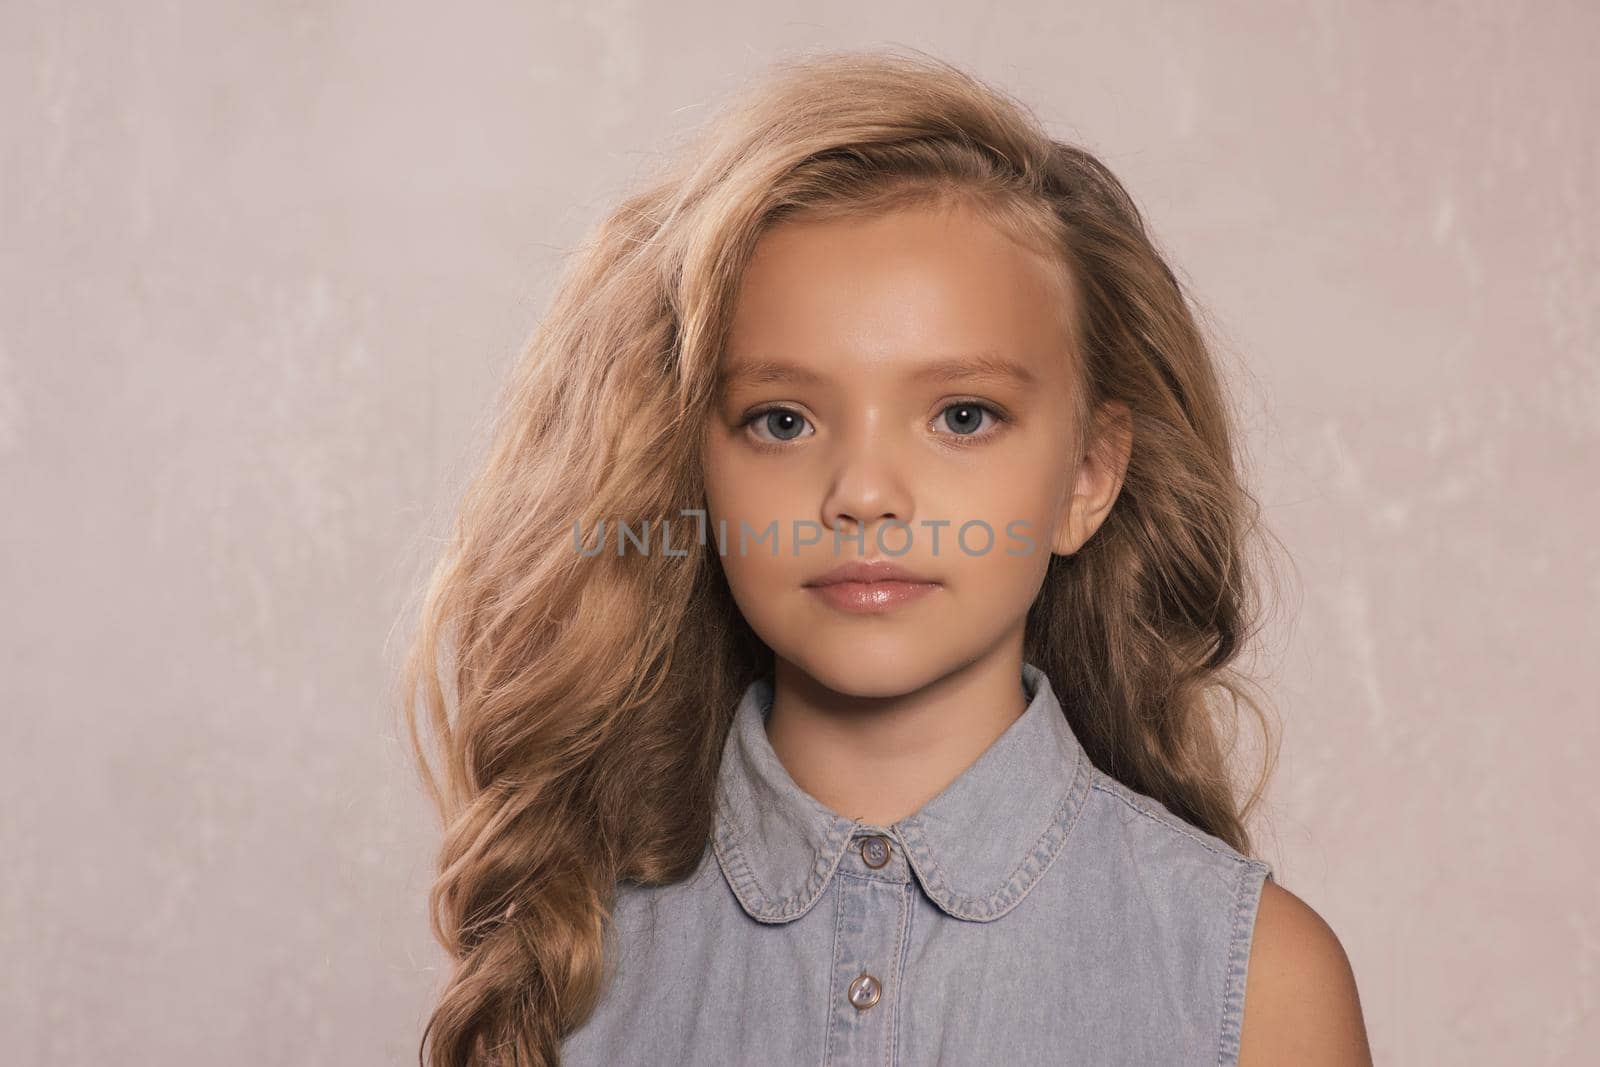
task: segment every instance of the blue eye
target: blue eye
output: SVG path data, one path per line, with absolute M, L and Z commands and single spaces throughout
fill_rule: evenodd
M 805 418 L 791 409 L 780 407 L 772 407 L 752 413 L 742 425 L 749 426 L 753 424 L 764 429 L 771 434 L 770 438 L 757 434 L 758 441 L 764 443 L 792 441 L 801 436 L 804 428 L 807 424 Z
M 959 401 L 946 406 L 934 423 L 934 435 L 950 438 L 949 444 L 973 444 L 990 439 L 1000 431 L 1000 424 L 1009 421 L 1007 416 L 989 404 L 975 401 Z M 749 413 L 740 424 L 740 428 L 749 430 L 756 446 L 769 450 L 777 450 L 814 432 L 805 416 L 788 407 L 772 406 Z M 946 429 L 938 429 L 941 421 Z
M 994 414 L 989 408 L 981 404 L 966 402 L 949 405 L 944 411 L 944 420 L 946 425 L 957 434 L 965 436 L 976 432 L 982 423 L 984 413 Z
M 764 426 L 780 440 L 789 440 L 799 436 L 805 421 L 800 415 L 786 409 L 776 409 L 765 413 Z

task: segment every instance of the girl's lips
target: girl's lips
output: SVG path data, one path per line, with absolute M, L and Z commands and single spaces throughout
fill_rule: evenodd
M 938 583 L 892 580 L 835 582 L 831 584 L 807 586 L 808 590 L 834 608 L 854 614 L 865 614 L 886 612 L 927 595 L 939 587 Z

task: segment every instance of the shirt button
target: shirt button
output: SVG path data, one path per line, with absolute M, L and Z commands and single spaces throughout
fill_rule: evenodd
M 862 839 L 861 851 L 864 862 L 870 867 L 875 869 L 883 867 L 888 861 L 890 856 L 890 846 L 888 840 L 881 836 L 873 836 Z
M 848 991 L 848 998 L 854 1007 L 863 1011 L 873 1006 L 879 1001 L 881 994 L 881 984 L 877 978 L 869 974 L 864 973 L 853 980 L 850 984 Z

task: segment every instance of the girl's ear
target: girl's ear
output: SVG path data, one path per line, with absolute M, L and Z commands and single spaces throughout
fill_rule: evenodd
M 1076 471 L 1071 492 L 1058 519 L 1052 550 L 1055 554 L 1068 555 L 1076 553 L 1096 531 L 1112 507 L 1120 491 L 1131 455 L 1133 440 L 1131 409 L 1123 401 L 1106 401 L 1097 410 L 1095 420 L 1096 427 L 1086 455 Z

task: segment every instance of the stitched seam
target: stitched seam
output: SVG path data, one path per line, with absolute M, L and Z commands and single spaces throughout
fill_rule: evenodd
M 1233 978 L 1233 960 L 1238 934 L 1238 914 L 1243 893 L 1244 879 L 1241 875 L 1236 881 L 1230 903 L 1229 924 L 1229 944 L 1223 967 L 1223 979 L 1221 984 L 1218 1011 L 1218 1035 L 1216 1064 L 1221 1067 L 1228 1063 L 1229 1008 Z
M 1235 1067 L 1238 1058 L 1249 947 L 1253 930 L 1251 888 L 1257 875 L 1270 874 L 1270 866 L 1263 861 L 1239 853 L 1235 850 L 1220 848 L 1176 816 L 1151 809 L 1135 800 L 1135 795 L 1119 782 L 1101 774 L 1093 788 L 1119 801 L 1157 824 L 1191 839 L 1212 853 L 1233 863 L 1237 870 L 1229 918 L 1229 941 L 1224 965 L 1220 1001 L 1217 1064 L 1221 1067 Z
M 1231 932 L 1222 993 L 1222 1005 L 1217 1062 L 1220 1067 L 1236 1067 L 1242 1026 L 1242 1013 L 1244 998 L 1244 984 L 1247 973 L 1249 944 L 1253 930 L 1251 889 L 1257 874 L 1264 874 L 1265 865 L 1257 860 L 1241 864 L 1234 894 L 1231 921 Z
M 765 921 L 782 921 L 804 914 L 816 901 L 842 858 L 843 853 L 840 832 L 837 827 L 830 830 L 824 846 L 826 851 L 817 854 L 812 873 L 802 888 L 794 895 L 779 901 L 761 884 L 739 845 L 739 823 L 731 819 L 734 831 L 720 826 L 714 838 L 714 848 L 719 858 L 726 861 L 724 869 L 730 874 L 735 894 L 747 909 Z M 825 855 L 831 855 L 832 859 L 825 870 L 819 869 Z M 756 903 L 749 893 L 752 886 L 762 904 Z
M 1074 759 L 1073 776 L 1063 797 L 1062 802 L 1052 814 L 1051 824 L 1034 848 L 1024 857 L 1007 877 L 1005 883 L 1007 890 L 1011 890 L 1018 877 L 1045 847 L 1044 840 L 1060 828 L 1061 815 L 1078 793 L 1078 776 L 1081 770 L 1084 757 L 1080 752 Z M 1073 821 L 1075 824 L 1076 816 L 1075 812 Z M 1065 828 L 1070 831 L 1070 824 Z
M 919 851 L 926 857 L 931 883 L 948 901 L 948 910 L 957 917 L 978 921 L 996 918 L 1020 901 L 1053 863 L 1083 812 L 1092 781 L 1085 757 L 1080 753 L 1076 762 L 1076 772 L 1062 802 L 1054 812 L 1050 826 L 1042 833 L 1039 841 L 1011 873 L 1001 888 L 987 897 L 957 896 L 951 888 L 937 859 L 925 844 L 919 817 L 909 828 L 914 834 Z M 1043 864 L 1026 885 L 1018 888 L 1016 881 L 1029 864 L 1043 856 Z M 1063 824 L 1062 818 L 1068 808 L 1072 808 L 1071 820 Z
M 738 822 L 731 818 L 731 804 L 724 808 L 730 815 L 731 827 L 719 827 L 718 832 L 714 837 L 714 849 L 726 872 L 730 874 L 735 894 L 744 906 L 754 912 L 765 914 L 765 910 L 759 906 L 750 898 L 749 893 L 752 886 L 762 901 L 770 899 L 744 858 L 738 844 Z
M 894 958 L 899 961 L 898 972 L 891 977 L 894 984 L 894 1000 L 889 1020 L 889 1032 L 887 1036 L 887 1050 L 891 1067 L 897 1063 L 898 1029 L 900 1007 L 903 1002 L 904 956 L 906 941 L 906 928 L 909 920 L 908 907 L 908 890 L 903 890 L 898 894 L 900 905 L 900 912 Z
M 902 894 L 904 910 L 903 931 L 899 967 L 899 987 L 894 1008 L 894 1029 L 895 1033 L 891 1059 L 892 1067 L 898 1067 L 900 1060 L 900 1041 L 902 1010 L 906 997 L 907 961 L 911 939 L 911 928 L 914 918 L 914 887 L 907 883 Z
M 845 902 L 842 883 L 835 881 L 833 889 L 835 896 L 836 918 L 833 947 L 829 963 L 828 992 L 824 999 L 825 1008 L 824 1017 L 826 1023 L 824 1067 L 828 1067 L 832 1062 L 832 1038 L 836 1028 L 834 1016 L 837 1009 L 834 1003 L 834 993 L 833 986 L 839 977 L 838 958 L 845 908 Z
M 729 875 L 735 895 L 750 914 L 766 922 L 786 921 L 804 914 L 816 903 L 842 858 L 843 848 L 853 830 L 853 826 L 841 828 L 836 817 L 830 824 L 822 850 L 816 853 L 811 874 L 797 894 L 780 900 L 759 881 L 752 866 L 746 859 L 740 843 L 746 835 L 746 829 L 726 788 L 718 787 L 719 809 L 727 814 L 727 826 L 718 817 L 713 844 L 719 860 L 726 860 L 724 871 Z M 825 809 L 812 799 L 812 806 L 825 813 Z M 749 891 L 753 887 L 758 897 L 752 898 Z M 823 870 L 824 857 L 832 856 Z M 770 698 L 764 707 L 770 712 Z
M 1132 809 L 1157 823 L 1194 840 L 1210 851 L 1220 856 L 1236 862 L 1259 862 L 1235 852 L 1225 851 L 1216 847 L 1212 842 L 1201 836 L 1191 827 L 1174 816 L 1164 816 L 1160 813 L 1148 809 L 1134 801 L 1117 787 L 1104 785 L 1097 780 L 1091 787 L 1116 798 Z

